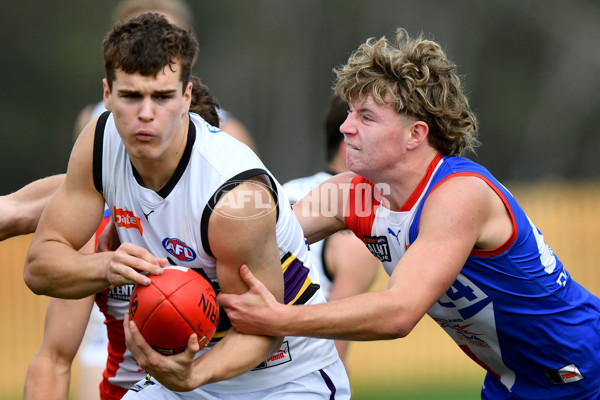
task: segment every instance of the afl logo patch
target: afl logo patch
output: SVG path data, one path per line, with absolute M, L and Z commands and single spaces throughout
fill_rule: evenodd
M 167 252 L 174 256 L 181 261 L 191 261 L 196 258 L 196 254 L 193 249 L 184 242 L 176 238 L 165 238 L 162 242 L 163 247 L 165 248 Z

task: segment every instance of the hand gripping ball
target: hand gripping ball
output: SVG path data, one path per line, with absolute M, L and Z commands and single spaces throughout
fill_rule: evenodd
M 141 333 L 149 344 L 156 350 L 165 356 L 179 353 L 185 350 L 190 334 L 197 333 L 199 342 L 204 337 L 207 344 L 215 333 L 217 328 L 219 312 L 216 302 L 216 295 L 210 284 L 203 276 L 191 269 L 174 266 L 164 268 L 163 275 L 151 276 L 151 284 L 147 286 L 137 285 L 134 290 L 130 299 L 129 308 L 130 317 L 136 324 Z

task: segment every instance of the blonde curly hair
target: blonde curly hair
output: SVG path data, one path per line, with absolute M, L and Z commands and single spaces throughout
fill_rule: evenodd
M 439 44 L 433 41 L 424 39 L 422 34 L 412 40 L 404 29 L 400 28 L 396 30 L 395 46 L 384 37 L 378 40 L 370 38 L 352 53 L 346 65 L 333 69 L 337 76 L 334 89 L 339 96 L 349 102 L 357 99 L 363 102 L 370 95 L 377 104 L 388 104 L 395 108 L 398 113 L 405 113 L 425 122 L 429 125 L 428 142 L 444 155 L 460 155 L 467 151 L 474 151 L 479 144 L 477 137 L 477 120 L 461 87 L 460 79 L 455 72 L 456 65 L 450 62 Z

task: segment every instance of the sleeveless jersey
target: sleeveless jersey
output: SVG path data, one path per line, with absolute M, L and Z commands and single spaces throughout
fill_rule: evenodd
M 292 205 L 299 201 L 313 189 L 334 175 L 328 172 L 319 172 L 314 175 L 295 179 L 287 182 L 283 184 L 284 191 Z M 325 250 L 327 239 L 323 239 L 310 245 L 310 250 L 313 264 L 319 275 L 321 289 L 325 297 L 329 299 L 333 278 L 327 268 L 325 260 Z
M 79 364 L 84 367 L 104 366 L 103 378 L 100 384 L 100 396 L 102 400 L 118 400 L 135 384 L 146 376 L 145 371 L 139 367 L 126 346 L 123 328 L 123 314 L 128 311 L 128 304 L 134 285 L 125 285 L 110 290 L 106 289 L 96 294 L 95 301 L 85 333 L 78 351 Z M 95 118 L 107 111 L 102 100 L 96 104 L 91 113 L 91 118 Z M 222 124 L 232 116 L 228 111 L 218 108 L 217 111 Z M 97 232 L 97 236 L 102 233 L 104 227 L 110 218 L 110 210 L 106 209 L 103 222 Z
M 220 291 L 216 271 L 216 260 L 213 256 L 207 236 L 208 222 L 221 196 L 241 182 L 253 176 L 265 176 L 269 183 L 269 188 L 278 200 L 276 234 L 284 275 L 284 300 L 286 304 L 316 304 L 326 301 L 318 287 L 316 273 L 311 265 L 307 246 L 300 226 L 279 184 L 253 152 L 242 143 L 207 123 L 196 114 L 191 112 L 186 149 L 171 179 L 159 192 L 147 189 L 137 182 L 132 164 L 116 129 L 112 114 L 107 112 L 99 118 L 94 147 L 94 182 L 112 212 L 121 242 L 130 242 L 145 248 L 158 257 L 166 257 L 173 264 L 194 269 L 209 279 L 216 291 Z M 229 380 L 205 385 L 205 390 L 234 394 L 267 389 L 328 366 L 339 359 L 332 340 L 299 337 L 285 337 L 280 350 L 252 370 Z M 220 339 L 231 325 L 225 313 L 221 312 L 217 333 L 211 342 L 213 344 Z M 210 351 L 210 346 L 203 351 Z
M 428 314 L 448 333 L 461 349 L 488 372 L 488 379 L 493 376 L 518 398 L 537 399 L 582 399 L 598 391 L 600 379 L 600 300 L 572 279 L 543 237 L 511 195 L 485 168 L 465 158 L 438 155 L 430 166 L 425 176 L 412 195 L 399 211 L 392 211 L 382 205 L 373 194 L 375 185 L 358 175 L 352 180 L 346 223 L 382 263 L 388 274 L 392 273 L 399 260 L 418 236 L 420 215 L 428 195 L 441 183 L 456 176 L 473 176 L 484 180 L 502 200 L 512 220 L 513 233 L 509 240 L 497 249 L 487 250 L 473 249 L 452 287 L 428 310 Z

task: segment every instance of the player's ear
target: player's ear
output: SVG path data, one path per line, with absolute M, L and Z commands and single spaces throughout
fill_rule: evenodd
M 193 84 L 192 82 L 188 82 L 188 83 L 185 90 L 183 94 L 183 98 L 184 106 L 183 108 L 185 113 L 189 112 L 191 105 L 192 98 Z
M 417 147 L 426 140 L 429 130 L 428 124 L 421 120 L 417 120 L 410 125 L 409 130 L 410 136 L 408 144 L 409 148 L 415 148 Z
M 102 79 L 103 85 L 103 96 L 104 104 L 106 109 L 112 111 L 110 97 L 111 91 L 108 82 L 106 78 Z

